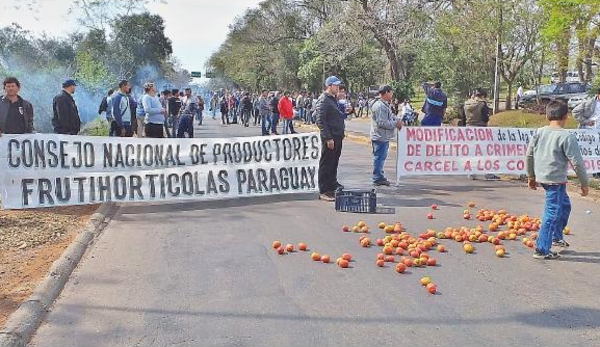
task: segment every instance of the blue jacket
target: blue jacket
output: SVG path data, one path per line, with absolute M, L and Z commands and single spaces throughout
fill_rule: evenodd
M 441 117 L 443 116 L 443 112 L 447 107 L 447 98 L 441 89 L 431 88 L 427 91 L 427 96 L 424 104 L 422 110 L 426 115 Z
M 129 97 L 125 94 L 120 91 L 114 93 L 111 101 L 112 103 L 112 110 L 113 110 L 112 114 L 114 119 L 118 126 L 123 126 L 123 123 L 131 123 L 131 111 Z
M 145 122 L 149 124 L 164 124 L 165 117 L 163 113 L 164 109 L 158 97 L 156 96 L 153 97 L 147 94 L 143 96 L 142 101 L 143 108 L 146 113 L 146 118 Z

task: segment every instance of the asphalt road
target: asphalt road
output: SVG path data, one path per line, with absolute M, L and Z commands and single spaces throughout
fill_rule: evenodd
M 579 346 L 600 345 L 600 303 L 598 299 L 600 251 L 597 227 L 600 223 L 600 212 L 596 204 L 573 196 L 571 250 L 559 261 L 541 261 L 531 258 L 531 251 L 519 242 L 506 242 L 510 255 L 502 259 L 494 257 L 491 244 L 475 244 L 476 254 L 466 255 L 458 244 L 444 240 L 450 252 L 437 255 L 439 267 L 410 269 L 410 274 L 396 274 L 392 266 L 377 268 L 374 263 L 379 247 L 359 248 L 358 234 L 341 233 L 341 226 L 363 219 L 372 227 L 372 238 L 382 236 L 375 223 L 401 221 L 409 231 L 417 234 L 428 228 L 442 229 L 448 226 L 477 225 L 461 219 L 465 204 L 472 200 L 482 207 L 539 215 L 543 204 L 543 192 L 530 192 L 519 183 L 471 181 L 464 177 L 423 177 L 403 180 L 399 186 L 378 190 L 380 203 L 396 207 L 396 215 L 364 215 L 336 213 L 332 204 L 321 202 L 311 195 L 245 199 L 209 203 L 143 204 L 124 204 L 76 271 L 30 345 L 39 347 L 192 346 Z M 370 148 L 346 141 L 341 161 L 340 181 L 350 187 L 369 187 Z M 310 249 L 333 257 L 349 251 L 355 260 L 348 269 L 311 261 L 309 252 L 278 256 L 270 247 L 275 239 L 288 243 L 306 242 Z M 225 127 L 209 120 L 196 136 L 259 135 L 258 128 Z M 438 295 L 430 295 L 419 285 L 420 276 L 430 275 L 438 286 Z M 425 218 L 433 202 L 441 207 L 432 221 Z M 389 159 L 388 173 L 394 172 Z

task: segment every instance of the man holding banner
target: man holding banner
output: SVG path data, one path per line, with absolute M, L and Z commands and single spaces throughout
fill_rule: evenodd
M 390 186 L 391 184 L 385 177 L 383 171 L 384 164 L 388 154 L 389 146 L 389 142 L 395 135 L 395 129 L 402 129 L 402 124 L 401 120 L 397 120 L 389 106 L 393 96 L 393 91 L 390 85 L 385 85 L 380 87 L 379 92 L 379 97 L 372 103 L 372 114 L 370 136 L 372 144 L 373 154 L 373 175 L 372 179 L 375 186 Z

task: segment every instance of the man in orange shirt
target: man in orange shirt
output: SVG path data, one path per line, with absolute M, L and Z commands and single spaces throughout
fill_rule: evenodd
M 282 134 L 295 133 L 295 132 L 292 126 L 293 112 L 293 106 L 292 102 L 290 98 L 290 91 L 285 91 L 283 97 L 279 100 L 278 105 L 278 109 L 280 116 L 283 120 L 283 127 Z

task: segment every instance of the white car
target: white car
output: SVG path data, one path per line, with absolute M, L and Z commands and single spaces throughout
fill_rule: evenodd
M 589 98 L 589 95 L 586 93 L 582 93 L 571 97 L 568 101 L 568 105 L 569 109 L 573 109 L 574 108 L 585 101 Z

